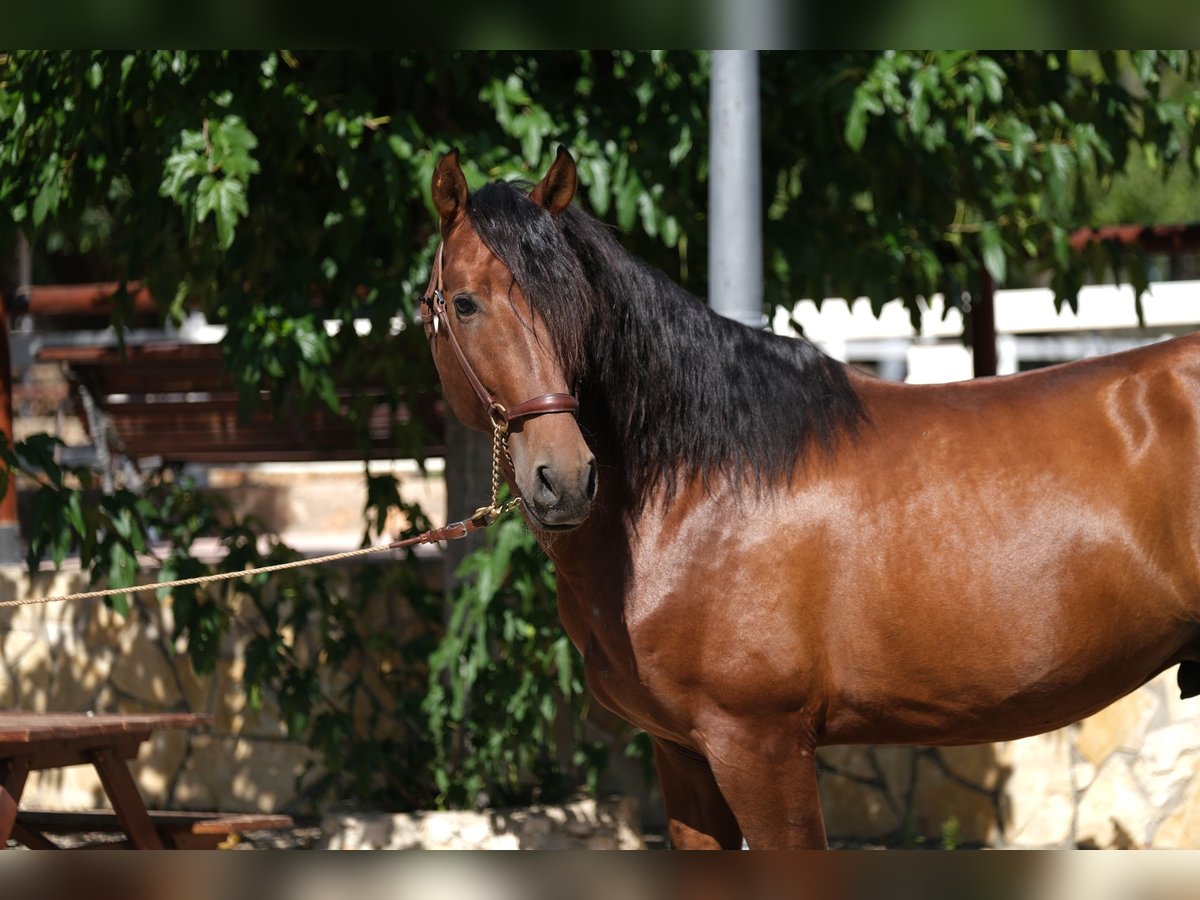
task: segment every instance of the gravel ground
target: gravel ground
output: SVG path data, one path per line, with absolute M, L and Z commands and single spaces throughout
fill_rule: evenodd
M 241 850 L 292 850 L 315 849 L 319 847 L 323 836 L 318 822 L 306 823 L 300 820 L 294 828 L 286 830 L 273 830 L 245 832 L 230 849 Z
M 323 835 L 318 820 L 308 821 L 300 820 L 294 828 L 285 830 L 269 830 L 245 832 L 224 849 L 241 850 L 299 850 L 318 849 L 321 845 Z M 119 842 L 124 836 L 118 833 L 101 832 L 85 834 L 52 836 L 52 840 L 64 848 Z M 869 842 L 830 841 L 830 849 L 889 849 L 886 845 Z M 648 850 L 662 850 L 669 849 L 665 833 L 645 833 L 643 837 Z M 26 849 L 14 841 L 8 841 L 9 849 Z M 934 843 L 926 849 L 938 849 Z
M 269 849 L 273 850 L 314 849 L 320 845 L 322 834 L 319 822 L 299 820 L 293 829 L 278 830 L 248 831 L 237 836 L 225 849 L 246 850 Z M 85 846 L 101 846 L 105 844 L 118 844 L 125 836 L 118 832 L 94 832 L 69 835 L 50 835 L 50 840 L 64 848 L 75 848 Z M 10 849 L 25 849 L 20 843 L 10 840 L 6 846 Z

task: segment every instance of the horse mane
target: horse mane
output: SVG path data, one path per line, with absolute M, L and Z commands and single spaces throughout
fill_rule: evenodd
M 842 366 L 806 340 L 781 337 L 744 326 L 718 314 L 662 273 L 629 254 L 614 238 L 608 227 L 574 205 L 555 217 L 529 200 L 527 191 L 512 183 L 491 183 L 469 197 L 468 217 L 482 240 L 510 270 L 535 312 L 542 318 L 569 382 L 580 385 L 580 423 L 595 430 L 610 425 L 628 487 L 639 506 L 657 486 L 672 495 L 680 482 L 699 476 L 710 486 L 719 480 L 759 487 L 791 478 L 811 453 L 833 454 L 841 438 L 853 434 L 866 416 Z

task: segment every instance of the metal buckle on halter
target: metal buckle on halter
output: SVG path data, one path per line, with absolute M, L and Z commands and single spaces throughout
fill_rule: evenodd
M 431 326 L 434 334 L 438 334 L 441 311 L 445 306 L 440 289 L 435 288 L 432 294 L 422 295 L 419 299 L 419 304 L 422 308 L 422 319 Z M 427 318 L 424 311 L 426 307 L 428 309 Z
M 509 427 L 509 422 L 506 408 L 497 401 L 493 400 L 488 408 L 488 414 L 494 428 L 498 434 L 503 435 L 507 434 Z
M 487 527 L 491 525 L 496 521 L 504 510 L 496 506 L 493 501 L 493 505 L 479 508 L 467 519 L 478 527 Z

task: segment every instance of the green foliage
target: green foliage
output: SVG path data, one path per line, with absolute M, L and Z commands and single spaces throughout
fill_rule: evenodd
M 1155 156 L 1138 151 L 1130 153 L 1125 170 L 1105 185 L 1088 183 L 1087 189 L 1095 194 L 1091 202 L 1091 222 L 1096 226 L 1136 223 L 1151 225 L 1200 222 L 1200 179 L 1196 170 L 1186 158 L 1176 160 L 1173 165 L 1166 165 Z
M 1002 283 L 1015 266 L 1050 269 L 1058 301 L 1073 304 L 1079 288 L 1097 263 L 1139 266 L 1139 260 L 1075 254 L 1067 245 L 1070 230 L 1096 221 L 1091 206 L 1126 168 L 1132 146 L 1190 167 L 1200 113 L 1197 55 L 1191 53 L 1030 51 L 1006 53 L 941 51 L 826 54 L 767 54 L 764 59 L 764 168 L 773 185 L 766 237 L 770 270 L 769 299 L 786 307 L 798 297 L 869 296 L 876 308 L 899 296 L 917 316 L 921 299 L 943 291 L 951 306 L 962 305 L 963 292 L 977 289 L 983 268 Z
M 257 145 L 257 139 L 237 115 L 228 115 L 218 121 L 205 120 L 201 131 L 182 130 L 179 148 L 168 157 L 164 165 L 165 176 L 160 188 L 160 194 L 173 200 L 184 210 L 186 219 L 202 224 L 210 211 L 214 214 L 220 248 L 227 251 L 232 244 L 237 220 L 248 215 L 247 189 L 250 176 L 260 171 L 259 163 L 249 154 Z
M 584 737 L 581 712 L 585 704 L 581 659 L 563 631 L 556 612 L 554 573 L 524 522 L 510 516 L 489 531 L 487 550 L 467 557 L 459 574 L 465 583 L 454 599 L 443 639 L 430 660 L 430 681 L 424 707 L 437 751 L 434 772 L 441 804 L 453 806 L 482 805 L 481 799 L 511 801 L 534 792 L 549 801 L 580 782 L 594 790 L 605 763 L 604 748 L 588 744 Z M 566 727 L 577 750 L 571 766 L 559 762 L 558 726 Z
M 127 490 L 119 490 L 110 495 L 99 495 L 92 489 L 96 481 L 92 472 L 77 469 L 65 470 L 55 460 L 55 450 L 62 442 L 43 433 L 11 446 L 5 441 L 0 447 L 0 456 L 6 468 L 5 484 L 15 483 L 17 473 L 31 473 L 38 485 L 32 496 L 32 520 L 26 534 L 28 544 L 27 561 L 30 570 L 35 572 L 42 557 L 48 556 L 57 568 L 72 550 L 78 552 L 81 565 L 90 572 L 90 585 L 105 580 L 109 588 L 127 587 L 135 584 L 138 567 L 138 555 L 147 551 L 147 517 L 155 514 L 154 506 L 150 501 Z M 109 600 L 122 615 L 128 612 L 128 596 L 119 593 Z
M 196 310 L 227 327 L 223 353 L 246 408 L 264 404 L 281 415 L 316 403 L 357 426 L 366 456 L 372 404 L 358 386 L 384 384 L 393 405 L 412 404 L 436 389 L 421 329 L 394 325 L 414 321 L 413 299 L 425 284 L 437 235 L 427 187 L 437 157 L 452 145 L 461 149 L 468 181 L 540 177 L 562 142 L 579 161 L 581 203 L 622 231 L 627 247 L 700 295 L 707 293 L 708 55 L 702 52 L 12 52 L 0 54 L 0 248 L 25 230 L 35 246 L 35 282 L 84 263 L 94 279 L 146 280 L 168 319 Z M 1099 247 L 1085 256 L 1071 250 L 1067 235 L 1078 225 L 1148 214 L 1145 185 L 1167 173 L 1189 187 L 1194 182 L 1200 56 L 1192 52 L 854 52 L 761 55 L 767 308 L 790 308 L 799 298 L 866 295 L 877 308 L 897 296 L 918 316 L 923 300 L 938 291 L 958 306 L 987 270 L 998 282 L 1036 266 L 1050 269 L 1059 301 L 1071 303 L 1084 280 L 1123 266 L 1144 281 L 1138 262 Z M 578 660 L 554 617 L 552 571 L 518 522 L 509 522 L 463 567 L 467 582 L 444 623 L 441 597 L 423 584 L 413 562 L 365 567 L 348 582 L 318 570 L 300 570 L 223 589 L 176 590 L 171 599 L 177 637 L 199 671 L 211 670 L 232 633 L 245 638 L 245 688 L 252 704 L 277 706 L 293 735 L 309 743 L 327 774 L 311 791 L 408 807 L 553 792 L 598 776 L 604 754 L 585 741 L 573 760 L 555 742 L 562 722 L 578 728 L 585 702 Z M 93 582 L 131 585 L 149 548 L 165 540 L 162 578 L 202 573 L 190 547 L 199 535 L 219 537 L 231 568 L 290 559 L 295 554 L 170 472 L 157 473 L 145 491 L 100 492 L 95 474 L 61 469 L 48 438 L 5 449 L 4 462 L 33 478 L 29 565 L 79 552 Z M 378 535 L 396 510 L 420 528 L 422 513 L 401 503 L 394 479 L 369 478 L 364 530 Z M 398 426 L 396 438 L 417 456 L 429 437 L 415 423 Z
M 301 786 L 315 804 L 331 796 L 415 809 L 435 803 L 433 781 L 427 776 L 436 748 L 425 738 L 427 727 L 420 701 L 425 692 L 425 669 L 440 611 L 427 594 L 415 555 L 386 564 L 341 571 L 315 567 L 157 591 L 159 602 L 169 602 L 172 646 L 182 646 L 197 674 L 213 673 L 223 655 L 244 658 L 243 686 L 251 709 L 270 708 L 281 717 L 293 739 L 305 741 L 313 752 L 313 766 L 300 777 Z M 46 554 L 57 564 L 70 552 L 78 553 L 93 585 L 135 586 L 144 570 L 153 565 L 161 582 L 290 562 L 299 555 L 266 533 L 254 518 L 235 516 L 224 499 L 166 471 L 158 473 L 138 495 L 125 489 L 104 495 L 88 469 L 60 467 L 53 459 L 54 442 L 43 435 L 0 449 L 6 483 L 19 478 L 34 481 L 33 516 L 25 524 L 32 571 Z M 418 510 L 400 503 L 387 479 L 374 479 L 367 517 L 378 517 L 385 507 L 406 510 L 411 524 L 404 537 L 430 527 Z M 217 538 L 224 553 L 217 567 L 197 560 L 194 544 L 201 537 Z M 104 599 L 123 615 L 140 615 L 136 593 Z
M 941 848 L 944 850 L 954 850 L 958 849 L 961 843 L 961 825 L 956 817 L 952 816 L 943 821 L 940 826 L 941 838 Z

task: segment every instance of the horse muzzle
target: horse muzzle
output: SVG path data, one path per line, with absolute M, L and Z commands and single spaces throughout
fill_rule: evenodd
M 521 490 L 525 507 L 535 527 L 548 531 L 565 531 L 577 527 L 586 519 L 596 494 L 597 486 L 596 461 L 590 454 L 576 464 L 567 466 L 557 465 L 549 460 L 541 460 L 532 465 L 524 480 L 518 476 L 518 486 Z

